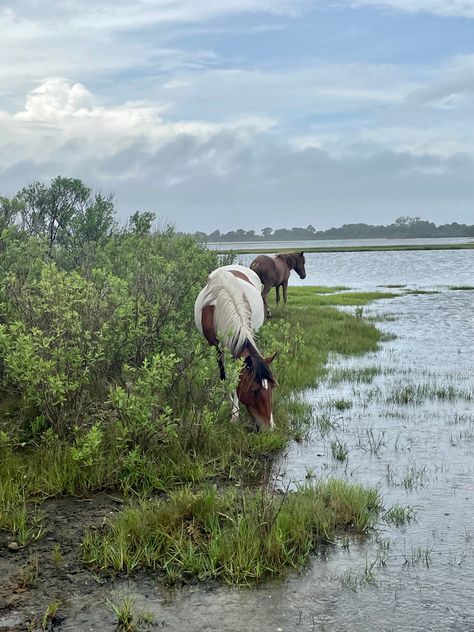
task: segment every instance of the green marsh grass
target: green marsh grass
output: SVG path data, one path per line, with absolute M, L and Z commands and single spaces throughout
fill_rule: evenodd
M 338 427 L 339 423 L 338 419 L 332 419 L 328 413 L 323 413 L 315 416 L 315 426 L 319 431 L 322 437 L 327 436 L 330 432 Z
M 284 349 L 273 363 L 280 386 L 275 393 L 278 402 L 278 392 L 286 391 L 295 392 L 314 386 L 327 374 L 327 362 L 331 353 L 346 355 L 358 355 L 376 350 L 383 337 L 382 332 L 364 318 L 357 318 L 352 314 L 335 309 L 339 306 L 350 306 L 365 305 L 373 300 L 393 298 L 397 294 L 382 292 L 345 292 L 334 294 L 319 294 L 316 288 L 311 286 L 289 287 L 287 306 L 275 305 L 273 291 L 269 301 L 274 318 L 266 323 L 260 336 L 262 342 L 261 347 L 269 351 L 273 349 L 272 344 L 278 341 L 281 334 L 281 323 L 285 323 L 284 327 L 299 331 L 300 336 L 294 353 L 295 359 L 289 362 Z
M 56 568 L 60 568 L 63 563 L 64 560 L 60 544 L 56 543 L 53 548 L 52 555 L 52 561 L 54 565 Z
M 454 401 L 460 399 L 470 401 L 474 398 L 474 394 L 471 390 L 460 389 L 452 385 L 440 385 L 433 383 L 427 383 L 423 384 L 414 384 L 402 385 L 395 387 L 386 399 L 387 403 L 392 403 L 404 405 L 414 404 L 416 405 L 428 400 L 439 400 Z
M 331 451 L 333 458 L 339 461 L 344 461 L 348 458 L 349 450 L 347 444 L 338 438 L 334 439 L 336 440 L 331 441 Z
M 62 602 L 58 600 L 54 600 L 48 604 L 46 609 L 43 615 L 41 627 L 42 631 L 43 630 L 53 629 L 57 614 Z
M 340 398 L 341 399 L 332 400 L 329 402 L 329 406 L 341 412 L 351 409 L 353 405 L 352 401 L 348 399 Z
M 426 470 L 426 466 L 418 466 L 414 465 L 408 467 L 402 479 L 402 483 L 405 488 L 410 490 L 415 489 L 423 485 L 427 477 Z
M 398 527 L 404 526 L 415 519 L 415 511 L 411 506 L 393 505 L 383 516 L 384 520 L 388 523 L 390 523 Z
M 365 451 L 369 452 L 373 454 L 378 454 L 385 445 L 385 431 L 380 431 L 376 432 L 373 428 L 365 428 L 363 433 L 359 434 L 358 441 L 360 447 Z
M 329 380 L 329 384 L 333 386 L 343 382 L 354 383 L 371 383 L 377 375 L 381 374 L 383 371 L 381 367 L 373 366 L 374 367 L 350 368 L 339 368 L 332 371 Z
M 144 501 L 124 509 L 116 515 L 103 533 L 89 532 L 83 542 L 83 560 L 94 568 L 127 571 L 147 567 L 162 571 L 170 581 L 180 581 L 187 578 L 220 579 L 227 583 L 243 585 L 257 582 L 264 577 L 282 573 L 285 569 L 302 567 L 307 561 L 310 554 L 320 542 L 332 542 L 337 531 L 364 533 L 372 528 L 380 507 L 378 491 L 334 480 L 300 488 L 297 492 L 278 493 L 264 488 L 256 491 L 232 489 L 220 494 L 214 486 L 197 493 L 187 489 L 174 493 L 166 500 Z
M 0 528 L 10 530 L 22 547 L 42 536 L 43 530 L 39 514 L 31 510 L 31 501 L 62 495 L 91 495 L 100 490 L 109 490 L 124 496 L 125 500 L 165 493 L 167 500 L 143 502 L 124 509 L 105 532 L 89 534 L 84 541 L 83 556 L 92 567 L 132 570 L 142 565 L 161 569 L 171 581 L 180 581 L 183 577 L 218 578 L 230 583 L 248 583 L 279 572 L 284 568 L 301 566 L 318 542 L 332 538 L 336 529 L 365 530 L 372 524 L 373 509 L 379 504 L 374 492 L 336 482 L 280 497 L 263 490 L 240 494 L 229 492 L 214 496 L 208 491 L 198 491 L 213 482 L 224 488 L 230 483 L 262 485 L 271 457 L 287 446 L 290 439 L 303 440 L 314 424 L 332 429 L 337 420 L 315 417 L 311 404 L 303 400 L 300 394 L 326 376 L 328 359 L 332 353 L 356 355 L 375 350 L 383 335 L 367 320 L 339 310 L 336 306 L 363 305 L 372 300 L 395 296 L 387 293 L 317 293 L 314 288 L 300 287 L 289 289 L 289 303 L 274 310 L 275 318 L 263 326 L 258 345 L 264 353 L 279 352 L 273 366 L 279 384 L 274 393 L 275 431 L 255 434 L 248 431 L 245 412 L 239 424 L 230 424 L 225 405 L 219 415 L 203 407 L 183 407 L 174 433 L 162 444 L 137 440 L 131 449 L 117 439 L 115 425 L 104 420 L 97 450 L 84 461 L 76 444 L 49 431 L 23 444 L 3 443 L 0 464 Z M 170 532 L 159 520 L 170 517 Z M 195 495 L 186 490 L 192 485 Z M 214 362 L 208 368 L 214 374 Z M 179 508 L 188 505 L 185 514 Z
M 26 564 L 22 568 L 19 575 L 18 580 L 19 587 L 28 589 L 35 588 L 37 584 L 40 572 L 40 563 L 38 555 L 35 553 L 30 555 Z
M 372 587 L 377 582 L 375 573 L 373 569 L 377 563 L 378 559 L 377 557 L 373 562 L 369 563 L 368 559 L 366 559 L 366 564 L 363 572 L 350 569 L 343 573 L 340 580 L 343 587 L 353 592 L 357 592 L 361 588 L 371 585 Z
M 114 615 L 118 629 L 124 632 L 138 632 L 149 627 L 155 627 L 153 613 L 146 611 L 141 611 L 136 608 L 136 600 L 130 596 L 125 596 L 116 600 L 108 599 L 105 602 L 106 608 Z
M 135 610 L 135 600 L 131 597 L 125 597 L 119 601 L 106 600 L 105 604 L 107 608 L 114 616 L 118 627 L 126 632 L 132 632 L 137 629 L 134 610 Z

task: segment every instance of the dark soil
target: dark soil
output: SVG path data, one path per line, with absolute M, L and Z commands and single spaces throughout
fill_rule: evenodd
M 0 532 L 0 630 L 20 631 L 42 629 L 43 619 L 48 606 L 56 600 L 61 603 L 56 616 L 46 621 L 45 629 L 61 629 L 69 601 L 83 595 L 87 602 L 106 584 L 113 582 L 111 578 L 98 577 L 81 562 L 81 544 L 84 533 L 89 529 L 100 529 L 111 515 L 120 508 L 121 503 L 119 499 L 104 494 L 88 499 L 67 497 L 47 500 L 40 506 L 45 515 L 43 523 L 45 530 L 39 539 L 23 548 L 11 550 L 12 536 L 5 532 Z

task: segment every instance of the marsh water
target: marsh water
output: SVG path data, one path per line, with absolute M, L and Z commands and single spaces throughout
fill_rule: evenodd
M 375 533 L 365 538 L 343 539 L 318 551 L 309 567 L 284 579 L 266 582 L 257 588 L 247 589 L 195 585 L 167 590 L 150 575 L 116 582 L 112 594 L 99 585 L 69 600 L 61 630 L 113 630 L 113 615 L 103 607 L 104 597 L 134 596 L 137 607 L 152 613 L 159 630 L 182 631 L 310 632 L 315 630 L 342 631 L 474 630 L 474 291 L 449 288 L 474 285 L 474 251 L 438 251 L 308 254 L 305 284 L 323 286 L 341 285 L 364 290 L 399 284 L 396 298 L 376 301 L 363 309 L 364 315 L 374 319 L 387 336 L 378 351 L 356 358 L 331 357 L 327 380 L 305 394 L 315 405 L 315 426 L 307 442 L 291 445 L 274 465 L 275 484 L 283 487 L 332 476 L 379 488 L 387 511 L 395 505 L 403 508 L 400 527 L 382 519 Z M 291 275 L 294 284 L 303 282 Z M 246 264 L 252 257 L 241 257 Z

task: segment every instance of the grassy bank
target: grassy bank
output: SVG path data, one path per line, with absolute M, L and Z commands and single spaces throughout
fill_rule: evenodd
M 304 250 L 305 253 L 325 253 L 348 252 L 367 252 L 390 251 L 406 251 L 429 250 L 461 250 L 474 248 L 474 242 L 459 243 L 451 244 L 424 244 L 380 245 L 348 246 L 305 246 L 303 242 L 298 242 L 298 245 L 291 248 L 274 248 L 262 247 L 257 242 L 255 248 L 217 249 L 214 251 L 218 254 L 228 254 L 232 253 L 237 254 L 272 254 L 276 252 L 293 252 L 296 250 Z
M 230 584 L 247 584 L 279 572 L 286 567 L 297 568 L 303 565 L 318 543 L 332 541 L 337 530 L 363 533 L 372 527 L 380 506 L 380 500 L 376 491 L 338 481 L 332 481 L 285 494 L 279 494 L 262 489 L 258 491 L 231 490 L 219 495 L 214 487 L 197 493 L 186 490 L 180 491 L 167 499 L 140 503 L 125 509 L 115 518 L 105 533 L 89 533 L 83 543 L 83 558 L 94 567 L 130 571 L 143 566 L 163 571 L 170 581 L 176 581 L 191 577 L 201 580 L 220 579 Z
M 224 581 L 242 583 L 279 571 L 286 566 L 300 566 L 318 541 L 330 539 L 335 529 L 345 528 L 363 530 L 369 527 L 379 502 L 374 493 L 334 483 L 281 496 L 253 487 L 262 480 L 269 458 L 295 438 L 300 440 L 311 426 L 313 410 L 298 394 L 323 377 L 329 353 L 358 354 L 376 349 L 382 333 L 359 312 L 355 315 L 337 310 L 336 305 L 363 305 L 374 299 L 394 297 L 391 293 L 334 293 L 332 288 L 290 288 L 289 305 L 274 310 L 275 318 L 263 326 L 259 346 L 263 352 L 279 351 L 274 367 L 280 385 L 275 391 L 274 413 L 277 427 L 275 433 L 249 433 L 244 412 L 241 425 L 229 424 L 230 407 L 223 385 L 218 382 L 214 355 L 195 338 L 204 366 L 186 374 L 186 401 L 179 392 L 180 410 L 170 395 L 169 404 L 174 411 L 169 433 L 157 433 L 148 422 L 138 427 L 132 424 L 133 435 L 123 434 L 127 418 L 115 416 L 76 432 L 71 439 L 59 436 L 51 428 L 27 441 L 19 441 L 5 432 L 9 417 L 4 415 L 0 452 L 0 524 L 22 548 L 43 535 L 41 511 L 36 509 L 38 500 L 66 494 L 90 496 L 103 489 L 122 496 L 126 507 L 114 517 L 105 530 L 85 537 L 83 558 L 94 567 L 131 570 L 139 565 L 162 569 L 171 580 L 183 577 L 221 577 Z M 254 492 L 217 494 L 209 489 L 210 482 L 224 489 L 230 484 L 244 488 L 251 481 Z M 159 492 L 164 499 L 128 504 L 129 500 L 152 497 Z M 199 409 L 192 391 L 206 389 Z M 138 384 L 143 395 L 146 373 Z M 157 379 L 153 371 L 147 379 Z

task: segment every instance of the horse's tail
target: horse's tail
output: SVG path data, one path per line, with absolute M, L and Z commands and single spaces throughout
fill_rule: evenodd
M 250 265 L 250 269 L 256 273 L 259 277 L 260 278 L 259 272 L 260 268 L 260 263 L 258 259 L 259 258 L 257 258 L 253 260 Z
M 248 342 L 255 346 L 252 328 L 252 316 L 249 304 L 244 293 L 241 281 L 232 273 L 224 269 L 217 269 L 209 275 L 205 300 L 208 304 L 212 302 L 215 306 L 214 317 L 214 326 L 219 338 L 235 358 Z

